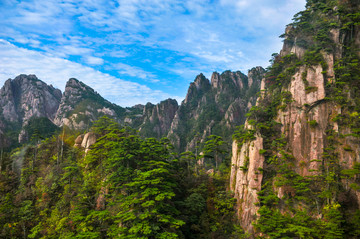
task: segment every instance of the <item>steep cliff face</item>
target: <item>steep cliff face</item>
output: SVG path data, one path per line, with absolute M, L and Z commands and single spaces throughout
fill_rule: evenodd
M 37 118 L 44 117 L 53 120 L 59 105 L 61 96 L 61 91 L 50 86 L 40 80 L 34 75 L 20 75 L 14 79 L 7 80 L 0 91 L 0 127 L 5 131 L 10 131 L 18 132 L 22 127 L 26 126 L 31 118 Z M 19 141 L 23 141 L 24 133 L 19 134 Z
M 259 209 L 259 201 L 257 193 L 261 190 L 262 177 L 263 177 L 261 170 L 264 165 L 264 156 L 260 154 L 260 151 L 263 147 L 263 138 L 256 134 L 256 139 L 250 142 L 245 142 L 241 146 L 234 140 L 232 147 L 231 173 L 230 182 L 231 180 L 230 188 L 235 194 L 235 196 L 238 200 L 237 209 L 237 213 L 242 225 L 247 231 L 248 233 L 255 234 L 251 223 L 256 220 L 257 212 Z
M 145 105 L 143 112 L 143 122 L 139 128 L 140 134 L 145 137 L 154 137 L 158 138 L 165 137 L 168 133 L 170 129 L 171 124 L 178 109 L 178 104 L 176 100 L 172 99 L 167 99 L 155 105 L 149 103 Z
M 252 108 L 245 129 L 236 134 L 234 143 L 230 184 L 238 201 L 238 211 L 242 226 L 251 233 L 261 233 L 265 236 L 294 237 L 301 235 L 296 226 L 301 225 L 297 218 L 304 210 L 310 216 L 302 228 L 313 228 L 321 224 L 317 230 L 322 231 L 323 236 L 329 235 L 325 225 L 332 223 L 340 238 L 351 237 L 351 228 L 356 227 L 356 213 L 360 207 L 359 178 L 360 174 L 359 101 L 360 78 L 359 41 L 355 38 L 359 31 L 359 4 L 354 1 L 308 1 L 306 10 L 295 16 L 295 22 L 287 27 L 283 49 L 280 54 L 274 57 L 272 66 L 262 83 L 264 88 L 256 106 Z M 336 213 L 349 228 L 341 229 L 338 221 L 329 213 Z M 315 236 L 314 232 L 309 231 L 301 236 Z M 263 225 L 277 221 L 268 228 Z M 257 170 L 252 169 L 251 165 L 260 166 Z M 292 224 L 294 230 L 289 229 L 287 224 Z M 282 225 L 279 221 L 288 222 Z
M 182 102 L 174 117 L 168 136 L 180 151 L 194 149 L 196 145 L 203 142 L 207 136 L 214 134 L 222 136 L 228 141 L 230 133 L 236 126 L 244 123 L 245 119 L 245 115 L 248 110 L 255 101 L 257 93 L 259 89 L 261 78 L 264 73 L 264 69 L 257 67 L 249 71 L 248 77 L 240 72 L 225 71 L 221 74 L 214 72 L 211 78 L 211 82 L 201 74 L 197 76 L 194 82 L 190 84 L 185 100 Z
M 65 90 L 61 99 L 61 102 L 55 116 L 54 123 L 59 126 L 65 125 L 71 128 L 79 130 L 89 128 L 92 122 L 104 115 L 114 118 L 120 121 L 122 117 L 126 110 L 123 108 L 107 101 L 91 88 L 83 83 L 76 79 L 72 78 L 67 82 Z

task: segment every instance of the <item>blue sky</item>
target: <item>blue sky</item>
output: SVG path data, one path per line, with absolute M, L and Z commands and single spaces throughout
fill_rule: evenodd
M 245 73 L 254 66 L 267 67 L 272 53 L 280 51 L 282 43 L 279 37 L 295 13 L 304 9 L 305 0 L 30 0 L 26 1 L 14 0 L 0 0 L 0 86 L 6 80 L 21 74 L 35 74 L 42 80 L 64 91 L 66 80 L 73 76 L 89 85 L 107 99 L 122 106 L 130 106 L 149 102 L 156 103 L 169 97 L 182 101 L 189 85 L 200 72 L 210 78 L 212 71 L 239 70 Z

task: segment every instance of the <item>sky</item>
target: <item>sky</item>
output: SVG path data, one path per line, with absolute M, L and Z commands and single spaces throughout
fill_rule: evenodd
M 0 87 L 9 78 L 13 79 L 20 74 L 34 74 L 43 81 L 63 91 L 68 79 L 74 77 L 90 86 L 108 100 L 121 106 L 132 106 L 136 104 L 157 103 L 168 98 L 173 98 L 181 102 L 184 98 L 190 84 L 200 72 L 210 79 L 212 72 L 216 71 L 220 73 L 226 70 L 241 71 L 246 74 L 249 69 L 256 66 L 268 67 L 272 53 L 280 52 L 282 41 L 278 36 L 282 34 L 294 15 L 305 8 L 305 0 L 24 0 L 0 0 L 0 83 Z

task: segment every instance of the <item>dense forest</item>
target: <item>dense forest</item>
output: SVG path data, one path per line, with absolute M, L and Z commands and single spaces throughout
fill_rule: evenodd
M 33 134 L 31 143 L 8 154 L 2 155 L 3 167 L 1 174 L 1 193 L 0 220 L 2 238 L 190 238 L 238 238 L 243 234 L 237 222 L 234 210 L 235 200 L 226 187 L 230 165 L 223 142 L 220 137 L 210 136 L 205 146 L 204 164 L 195 166 L 199 156 L 187 151 L 179 155 L 174 153 L 168 139 L 164 138 L 159 141 L 154 138 L 141 139 L 135 130 L 120 125 L 107 117 L 103 117 L 92 126 L 91 132 L 95 134 L 97 139 L 86 154 L 83 149 L 74 147 L 76 133 L 65 129 L 46 139 L 41 139 L 41 134 Z M 216 171 L 205 171 L 217 165 Z
M 181 106 L 177 117 L 192 120 L 179 123 L 175 131 L 186 134 L 186 141 L 174 147 L 171 140 L 158 134 L 150 138 L 163 111 L 158 106 L 156 120 L 142 129 L 143 133 L 106 116 L 100 118 L 85 130 L 76 130 L 66 126 L 58 127 L 46 118 L 32 119 L 25 130 L 30 137 L 27 142 L 6 148 L 0 141 L 0 238 L 7 238 L 360 238 L 360 15 L 360 2 L 356 0 L 308 0 L 305 10 L 296 14 L 283 35 L 284 45 L 281 53 L 272 55 L 271 66 L 267 68 L 257 96 L 257 102 L 246 115 L 246 123 L 233 132 L 225 132 L 225 120 L 215 119 L 219 126 L 211 126 L 234 140 L 232 149 L 225 137 L 208 134 L 201 143 L 196 141 L 197 136 L 209 125 L 216 112 L 213 108 L 217 99 L 226 110 L 236 98 L 223 99 L 210 90 L 207 96 L 198 95 L 196 82 L 191 86 L 192 98 L 186 99 L 188 105 Z M 257 84 L 250 89 L 251 93 L 239 92 L 245 99 L 253 101 Z M 211 90 L 210 83 L 200 77 L 198 81 Z M 233 75 L 229 72 L 223 75 L 226 81 L 231 82 Z M 169 101 L 174 114 L 179 106 Z M 150 116 L 156 106 L 147 105 Z M 189 142 L 191 151 L 178 151 L 186 148 Z M 201 117 L 197 120 L 193 117 L 197 111 Z M 193 124 L 197 128 L 187 129 Z

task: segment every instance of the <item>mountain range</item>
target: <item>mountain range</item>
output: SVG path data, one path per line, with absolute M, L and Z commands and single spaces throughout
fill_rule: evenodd
M 0 91 L 0 133 L 2 137 L 1 143 L 4 147 L 18 143 L 23 143 L 30 140 L 34 131 L 46 134 L 58 127 L 65 126 L 73 130 L 83 131 L 89 129 L 94 121 L 105 115 L 124 125 L 127 125 L 139 130 L 140 134 L 145 137 L 154 137 L 159 139 L 163 137 L 169 137 L 178 150 L 193 149 L 196 140 L 203 142 L 208 135 L 217 133 L 231 141 L 231 133 L 238 126 L 245 122 L 245 115 L 256 100 L 256 94 L 260 88 L 260 83 L 265 70 L 259 66 L 250 70 L 247 76 L 239 71 L 235 72 L 226 71 L 221 74 L 214 72 L 211 78 L 211 82 L 202 74 L 198 75 L 190 85 L 184 101 L 179 106 L 177 101 L 172 99 L 165 100 L 155 105 L 151 103 L 124 108 L 108 101 L 101 96 L 90 87 L 75 78 L 68 79 L 63 93 L 39 79 L 34 75 L 20 75 L 12 79 L 8 79 Z M 202 133 L 195 137 L 196 132 Z M 194 141 L 188 141 L 191 137 Z

